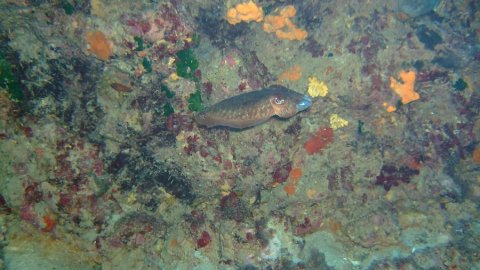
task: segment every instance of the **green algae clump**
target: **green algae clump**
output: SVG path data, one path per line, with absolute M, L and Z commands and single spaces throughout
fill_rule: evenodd
M 191 94 L 188 100 L 188 107 L 190 111 L 200 111 L 202 108 L 202 101 L 201 94 L 199 90 L 198 90 Z
M 60 3 L 60 5 L 64 11 L 66 15 L 72 15 L 75 11 L 75 7 L 67 0 L 62 0 Z
M 9 62 L 0 54 L 0 87 L 6 90 L 12 100 L 18 102 L 23 101 L 24 95 L 20 87 L 19 81 L 17 77 L 15 76 L 11 66 Z
M 190 79 L 194 78 L 195 71 L 196 71 L 199 65 L 198 61 L 195 57 L 193 53 L 190 49 L 180 50 L 176 55 L 177 56 L 176 67 L 176 71 L 177 75 L 183 78 Z
M 145 48 L 143 39 L 141 37 L 135 36 L 134 39 L 136 46 L 134 50 L 135 51 L 143 51 Z
M 170 103 L 166 103 L 163 107 L 163 114 L 164 116 L 168 116 L 174 113 L 174 109 L 172 105 Z
M 152 64 L 152 62 L 146 57 L 144 57 L 142 61 L 142 64 L 145 70 L 145 71 L 149 73 L 153 71 Z
M 167 98 L 171 98 L 175 96 L 175 93 L 174 92 L 170 90 L 168 86 L 162 83 L 160 87 L 162 92 L 164 92 Z

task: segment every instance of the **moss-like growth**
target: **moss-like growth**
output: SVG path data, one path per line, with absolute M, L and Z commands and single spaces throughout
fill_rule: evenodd
M 363 122 L 360 120 L 358 120 L 357 133 L 359 135 L 363 135 L 364 131 L 363 130 L 364 122 Z
M 165 94 L 167 98 L 171 98 L 175 96 L 175 93 L 169 89 L 167 85 L 163 84 L 161 84 L 161 89 Z
M 202 103 L 201 92 L 198 90 L 191 94 L 188 100 L 189 107 L 188 105 L 188 107 L 190 111 L 200 111 L 202 108 Z
M 146 57 L 144 57 L 142 61 L 142 64 L 144 68 L 148 73 L 152 72 L 153 68 L 152 67 L 152 62 Z
M 456 92 L 457 91 L 461 91 L 465 90 L 468 86 L 468 85 L 464 80 L 460 78 L 461 79 L 459 79 L 455 82 L 453 86 Z
M 24 100 L 24 95 L 21 89 L 20 84 L 18 79 L 15 75 L 9 62 L 0 54 L 0 88 L 5 89 L 8 93 L 11 99 L 15 101 L 20 102 Z
M 177 52 L 176 57 L 177 55 L 176 68 L 176 72 L 178 76 L 188 79 L 193 79 L 194 77 L 195 72 L 197 69 L 199 65 L 198 61 L 194 56 L 193 52 L 189 49 L 186 49 L 181 51 Z
M 192 45 L 194 46 L 198 46 L 201 40 L 201 39 L 200 35 L 194 33 L 192 36 Z
M 395 103 L 396 110 L 398 110 L 404 105 L 401 100 L 397 100 L 396 105 Z
M 168 116 L 174 113 L 174 109 L 172 105 L 170 103 L 166 103 L 163 107 L 163 112 L 164 116 Z

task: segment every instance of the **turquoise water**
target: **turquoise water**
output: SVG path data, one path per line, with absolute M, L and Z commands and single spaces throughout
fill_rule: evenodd
M 478 1 L 335 1 L 151 1 L 135 2 L 106 0 L 64 1 L 2 1 L 0 11 L 0 269 L 418 269 L 479 269 L 480 135 L 479 115 L 480 14 Z M 204 122 L 197 120 L 202 113 L 209 116 Z

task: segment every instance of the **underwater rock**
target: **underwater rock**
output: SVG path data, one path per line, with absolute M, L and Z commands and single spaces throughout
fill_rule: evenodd
M 249 211 L 245 204 L 235 192 L 232 192 L 227 195 L 223 196 L 220 201 L 220 211 L 223 217 L 240 222 L 244 221 L 246 217 L 250 215 Z
M 137 154 L 132 154 L 130 157 L 126 156 L 124 157 L 120 156 L 118 161 L 116 158 L 112 163 L 114 172 L 116 170 L 115 166 L 119 166 L 118 173 L 123 165 L 124 159 L 128 161 L 127 165 L 128 175 L 131 175 L 132 180 L 127 183 L 121 183 L 122 189 L 128 190 L 135 185 L 137 186 L 137 193 L 142 194 L 150 193 L 154 190 L 156 190 L 161 187 L 170 194 L 188 204 L 193 202 L 196 196 L 192 188 L 191 179 L 187 178 L 178 168 L 172 168 L 163 163 L 157 161 L 150 157 L 147 151 L 144 150 L 141 157 Z M 154 205 L 154 201 L 147 204 Z
M 403 166 L 398 168 L 392 165 L 383 165 L 379 175 L 376 178 L 375 184 L 383 186 L 386 191 L 389 191 L 393 186 L 397 186 L 403 183 L 409 183 L 412 177 L 419 174 L 420 171 Z
M 165 235 L 168 228 L 167 223 L 160 219 L 142 212 L 134 212 L 126 215 L 122 217 L 114 224 L 110 235 L 106 236 L 111 247 L 119 247 L 123 246 L 136 247 L 145 245 L 149 243 L 154 243 L 156 239 Z
M 461 67 L 462 65 L 461 59 L 457 56 L 451 52 L 447 53 L 444 53 L 440 54 L 433 59 L 432 58 L 432 63 L 440 66 L 446 69 L 456 69 Z
M 461 78 L 457 80 L 453 85 L 454 90 L 457 91 L 462 91 L 466 89 L 467 87 L 468 89 L 468 84 Z
M 416 32 L 416 34 L 419 40 L 424 44 L 425 48 L 430 50 L 434 50 L 435 46 L 443 42 L 442 38 L 439 34 L 423 25 L 419 26 Z
M 426 14 L 433 10 L 438 4 L 440 0 L 428 0 L 422 1 L 402 0 L 398 0 L 398 8 L 400 11 L 405 13 L 411 17 L 418 17 Z

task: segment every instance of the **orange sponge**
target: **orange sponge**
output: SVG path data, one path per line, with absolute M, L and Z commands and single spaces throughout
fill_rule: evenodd
M 300 79 L 302 75 L 302 71 L 300 66 L 296 65 L 288 69 L 281 73 L 278 77 L 278 81 L 296 81 Z
M 251 1 L 246 3 L 238 4 L 233 8 L 229 9 L 227 13 L 226 18 L 229 23 L 234 25 L 243 21 L 248 22 L 252 21 L 259 22 L 263 20 L 264 15 L 262 7 L 257 6 L 256 4 Z
M 89 46 L 88 50 L 92 53 L 98 58 L 104 61 L 108 60 L 111 56 L 113 53 L 113 47 L 111 43 L 102 32 L 98 31 L 94 31 L 96 32 L 87 32 L 86 35 L 86 39 L 89 45 Z
M 401 102 L 404 104 L 420 99 L 420 95 L 414 90 L 414 86 L 416 78 L 416 73 L 413 71 L 406 71 L 402 70 L 399 75 L 402 82 L 397 81 L 394 77 L 390 77 L 390 87 L 397 95 L 401 97 Z
M 271 33 L 275 33 L 277 37 L 281 39 L 294 40 L 301 40 L 305 39 L 308 35 L 306 31 L 298 28 L 290 19 L 295 16 L 296 10 L 294 6 L 290 5 L 285 7 L 278 12 L 279 15 L 269 15 L 265 17 L 265 21 L 263 27 L 264 31 Z

